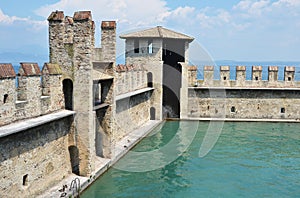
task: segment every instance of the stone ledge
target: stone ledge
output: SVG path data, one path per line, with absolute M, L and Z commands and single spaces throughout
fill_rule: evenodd
M 121 94 L 115 97 L 115 99 L 116 101 L 131 97 L 132 96 L 140 94 L 146 92 L 154 90 L 154 88 L 148 87 L 149 88 L 145 88 L 137 90 L 123 94 Z
M 21 100 L 18 100 L 14 103 L 16 104 L 20 104 L 27 103 L 27 101 L 23 100 L 25 101 Z
M 49 96 L 41 96 L 41 99 L 49 99 L 51 97 Z
M 63 110 L 58 112 L 45 115 L 39 117 L 26 120 L 14 123 L 0 127 L 0 138 L 13 134 L 39 126 L 43 124 L 48 123 L 53 121 L 58 120 L 62 118 L 70 116 L 75 114 L 75 112 L 73 111 Z
M 177 119 L 171 119 L 174 120 L 193 121 L 213 121 L 230 122 L 277 122 L 294 123 L 299 123 L 300 121 L 300 119 L 267 119 L 261 118 L 263 119 L 239 118 L 213 118 L 189 117 L 183 117 L 185 118 Z
M 245 90 L 243 89 L 250 90 L 272 90 L 289 91 L 300 91 L 300 88 L 284 87 L 275 87 L 277 88 L 273 87 L 250 87 L 244 86 L 246 87 L 188 87 L 188 89 L 203 89 L 208 90 L 206 89 L 215 90 Z
M 109 106 L 109 104 L 105 103 L 101 103 L 103 104 L 96 105 L 93 107 L 93 111 L 104 108 L 108 108 Z

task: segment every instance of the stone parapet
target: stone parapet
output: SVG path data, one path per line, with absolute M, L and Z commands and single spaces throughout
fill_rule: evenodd
M 271 87 L 276 88 L 276 87 L 280 88 L 285 87 L 300 87 L 300 82 L 295 81 L 295 67 L 291 66 L 286 66 L 284 69 L 284 77 L 283 81 L 278 80 L 278 73 L 279 71 L 278 66 L 269 66 L 267 72 L 267 80 L 262 80 L 263 66 L 252 66 L 251 73 L 251 80 L 246 80 L 246 66 L 236 66 L 235 71 L 230 70 L 230 66 L 220 66 L 220 75 L 219 79 L 214 79 L 214 66 L 204 66 L 203 71 L 204 80 L 197 80 L 197 83 L 189 83 L 190 88 L 196 86 L 203 87 L 239 87 L 243 88 L 248 87 Z M 196 75 L 188 75 L 189 82 L 192 82 Z M 235 72 L 235 79 L 230 79 L 231 72 Z M 188 72 L 191 73 L 191 71 Z
M 40 69 L 37 63 L 21 63 L 19 71 L 15 72 L 11 64 L 0 64 L 0 92 L 3 98 L 0 104 L 0 126 L 8 124 L 19 120 L 26 119 L 50 113 L 63 108 L 64 106 L 64 98 L 62 93 L 61 80 L 61 72 L 60 66 L 46 63 L 42 71 Z M 19 76 L 15 76 L 17 72 Z
M 115 76 L 116 84 L 116 95 L 122 94 L 147 87 L 148 86 L 147 71 L 144 67 L 135 65 L 124 65 L 120 64 L 115 67 L 115 72 L 116 72 Z

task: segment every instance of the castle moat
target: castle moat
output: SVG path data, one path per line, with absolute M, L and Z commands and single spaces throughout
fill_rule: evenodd
M 162 168 L 145 172 L 137 172 L 123 171 L 115 168 L 111 168 L 97 180 L 80 196 L 81 198 L 114 197 L 297 197 L 300 192 L 300 153 L 299 155 L 300 144 L 299 123 L 293 123 L 247 122 L 225 122 L 223 126 L 221 134 L 217 142 L 213 148 L 205 157 L 201 158 L 198 156 L 199 148 L 202 143 L 208 128 L 211 122 L 197 122 L 198 130 L 191 144 L 185 152 L 174 161 Z M 137 152 L 145 152 L 161 148 L 171 140 L 182 124 L 190 123 L 195 124 L 196 122 L 186 121 L 167 121 L 151 135 L 142 140 L 133 150 Z M 182 144 L 178 141 L 178 148 Z M 191 131 L 186 131 L 183 133 L 191 133 Z M 122 159 L 118 162 L 123 163 Z

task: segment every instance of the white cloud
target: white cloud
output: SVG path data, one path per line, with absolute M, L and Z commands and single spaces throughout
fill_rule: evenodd
M 293 7 L 300 6 L 300 0 L 280 0 L 278 1 L 273 3 L 274 6 L 280 6 Z
M 231 17 L 230 13 L 224 10 L 220 10 L 218 16 L 217 14 L 217 18 L 221 21 L 225 22 L 226 23 L 230 23 L 232 17 Z
M 28 17 L 29 18 L 23 18 L 15 16 L 9 16 L 3 13 L 3 12 L 0 8 L 0 24 L 5 25 L 13 25 L 17 23 L 27 24 L 28 25 L 27 29 L 30 30 L 34 31 L 39 30 L 43 28 L 47 25 L 47 21 L 46 20 L 42 21 L 32 20 L 32 19 Z
M 16 21 L 28 21 L 28 18 L 20 18 L 15 16 L 11 16 L 5 15 L 1 9 L 0 10 L 0 23 L 5 24 L 11 24 L 15 22 Z
M 232 20 L 232 18 L 231 14 L 227 11 L 223 9 L 215 9 L 207 7 L 198 12 L 196 19 L 199 24 L 201 28 L 214 28 L 218 27 L 219 28 L 224 26 L 225 25 L 231 24 Z
M 89 0 L 82 1 L 82 0 L 63 0 L 51 5 L 46 5 L 36 10 L 35 13 L 40 16 L 47 18 L 51 12 L 56 10 L 60 10 L 64 11 L 65 15 L 73 16 L 73 13 L 80 10 L 88 10 L 92 11 L 93 20 L 98 22 L 104 20 L 117 20 L 120 25 L 125 24 L 129 28 L 135 28 L 139 26 L 147 26 L 152 25 L 160 21 L 163 16 L 163 14 L 168 12 L 169 10 L 166 6 L 166 2 L 163 0 L 154 0 L 150 1 L 142 0 L 103 0 L 99 1 Z
M 164 14 L 167 19 L 167 17 L 176 18 L 187 18 L 189 14 L 193 13 L 195 10 L 195 8 L 193 7 L 186 6 L 184 7 L 179 7 L 174 10 L 170 11 L 169 11 L 165 13 Z
M 267 10 L 267 9 L 270 4 L 270 0 L 261 0 L 257 1 L 249 0 L 241 0 L 237 5 L 233 6 L 233 10 L 239 11 L 243 11 L 246 12 L 252 16 L 260 16 L 263 12 Z

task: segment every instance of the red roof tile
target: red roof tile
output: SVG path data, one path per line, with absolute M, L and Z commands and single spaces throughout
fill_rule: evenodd
M 116 21 L 102 21 L 101 26 L 102 29 L 112 29 L 116 28 Z
M 0 63 L 0 78 L 12 78 L 16 76 L 16 74 L 13 68 L 12 64 L 8 63 L 4 64 L 6 63 Z
M 79 12 L 75 12 L 73 18 L 74 21 L 79 21 L 88 20 L 92 20 L 91 11 L 77 11 Z
M 56 12 L 52 12 L 48 18 L 48 21 L 63 21 L 64 19 L 64 12 L 62 11 L 54 11 Z
M 32 76 L 41 75 L 41 72 L 39 67 L 37 63 L 20 63 L 21 67 L 20 66 L 19 74 L 23 76 Z
M 62 71 L 59 65 L 57 64 L 49 63 L 45 63 L 43 67 L 42 72 L 44 74 L 50 74 L 57 75 L 62 74 Z

